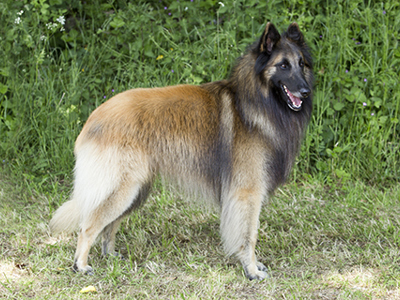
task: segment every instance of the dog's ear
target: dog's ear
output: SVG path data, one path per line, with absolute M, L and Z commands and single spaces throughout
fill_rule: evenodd
M 293 22 L 288 28 L 287 33 L 287 37 L 294 42 L 300 45 L 303 45 L 304 43 L 304 37 L 300 30 L 300 29 L 297 23 L 295 22 Z
M 272 53 L 273 49 L 280 39 L 281 37 L 279 33 L 275 27 L 272 23 L 268 22 L 266 26 L 265 30 L 260 40 L 259 49 L 260 53 L 265 52 L 269 55 Z

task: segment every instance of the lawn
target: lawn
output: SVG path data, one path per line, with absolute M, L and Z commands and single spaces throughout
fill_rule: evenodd
M 400 185 L 385 189 L 379 189 L 355 182 L 335 187 L 324 185 L 314 179 L 290 183 L 283 187 L 265 204 L 261 217 L 257 252 L 260 260 L 269 267 L 271 277 L 261 282 L 249 281 L 245 278 L 241 267 L 234 258 L 225 258 L 220 242 L 218 213 L 216 209 L 191 205 L 179 194 L 157 186 L 144 206 L 125 220 L 117 236 L 117 247 L 124 258 L 101 257 L 100 245 L 93 246 L 89 259 L 96 273 L 92 276 L 74 273 L 71 269 L 76 242 L 76 234 L 53 236 L 49 233 L 48 223 L 52 210 L 49 204 L 65 200 L 67 193 L 62 192 L 42 194 L 32 191 L 28 193 L 3 177 L 1 185 L 0 218 L 1 235 L 0 246 L 0 292 L 4 299 L 22 299 L 26 298 L 43 299 L 98 299 L 243 299 L 398 299 L 400 295 L 399 241 Z M 80 290 L 92 285 L 96 291 L 83 294 Z

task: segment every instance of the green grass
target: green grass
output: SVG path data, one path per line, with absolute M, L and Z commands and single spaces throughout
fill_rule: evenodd
M 51 236 L 47 225 L 51 211 L 49 203 L 54 204 L 65 200 L 68 194 L 56 192 L 45 194 L 27 193 L 4 178 L 1 183 L 0 226 L 1 230 L 0 291 L 5 298 L 14 299 L 31 298 L 40 299 L 108 298 L 119 297 L 162 299 L 181 298 L 188 299 L 205 298 L 312 299 L 394 299 L 399 295 L 400 270 L 398 266 L 400 234 L 399 230 L 400 196 L 400 185 L 387 189 L 377 189 L 358 182 L 335 188 L 321 185 L 319 181 L 311 180 L 307 183 L 291 183 L 278 190 L 276 194 L 265 206 L 262 213 L 257 250 L 259 259 L 270 268 L 271 278 L 261 282 L 250 282 L 244 277 L 241 266 L 232 258 L 225 257 L 220 244 L 218 214 L 211 209 L 205 211 L 193 206 L 188 206 L 184 200 L 159 188 L 154 191 L 144 207 L 123 222 L 117 237 L 117 247 L 126 259 L 102 258 L 99 245 L 93 247 L 90 256 L 90 262 L 96 271 L 94 277 L 73 273 L 71 269 L 76 242 L 76 235 Z M 78 291 L 92 284 L 98 292 L 93 295 L 82 295 Z
M 0 215 L 0 280 L 0 293 L 4 299 L 61 299 L 90 298 L 113 299 L 118 298 L 147 299 L 232 299 L 236 298 L 263 299 L 397 299 L 400 295 L 399 241 L 400 185 L 387 189 L 380 189 L 357 182 L 337 187 L 322 185 L 316 180 L 288 184 L 277 191 L 264 207 L 261 218 L 257 251 L 260 260 L 269 267 L 271 278 L 261 282 L 250 282 L 245 278 L 241 267 L 234 258 L 225 258 L 220 242 L 218 213 L 210 209 L 202 210 L 195 206 L 187 205 L 187 201 L 161 188 L 156 189 L 143 207 L 124 221 L 117 236 L 117 247 L 126 259 L 101 256 L 100 244 L 91 249 L 90 263 L 95 269 L 95 276 L 88 276 L 73 273 L 71 269 L 76 243 L 76 235 L 51 236 L 47 226 L 52 206 L 67 198 L 67 193 L 54 192 L 45 194 L 29 193 L 14 185 L 9 178 L 1 178 Z M 79 290 L 90 285 L 94 286 L 98 292 L 82 295 Z

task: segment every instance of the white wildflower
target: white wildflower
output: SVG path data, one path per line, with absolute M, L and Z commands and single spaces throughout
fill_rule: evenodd
M 62 25 L 66 24 L 65 23 L 65 17 L 63 16 L 61 16 L 57 18 L 56 21 L 57 21 Z
M 222 7 L 226 6 L 221 2 L 217 3 L 221 5 L 221 7 Z
M 15 20 L 15 24 L 20 24 L 21 22 L 21 18 L 19 17 L 18 16 Z
M 49 30 L 52 30 L 58 27 L 57 23 L 47 23 L 46 26 Z
M 20 12 L 17 12 L 17 15 L 21 16 L 24 12 L 22 9 Z

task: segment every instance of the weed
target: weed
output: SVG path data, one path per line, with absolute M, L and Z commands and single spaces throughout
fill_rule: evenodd
M 323 174 L 328 181 L 355 179 L 367 180 L 373 183 L 388 184 L 399 181 L 399 87 L 397 70 L 400 66 L 398 39 L 400 23 L 396 17 L 399 5 L 395 0 L 383 3 L 349 1 L 326 5 L 319 1 L 286 4 L 228 1 L 217 3 L 206 1 L 178 1 L 168 4 L 161 2 L 135 4 L 123 1 L 106 3 L 96 2 L 74 2 L 70 4 L 54 1 L 50 4 L 45 1 L 7 1 L 0 6 L 3 16 L 0 79 L 0 116 L 1 154 L 19 173 L 42 177 L 54 176 L 62 179 L 71 172 L 73 161 L 72 151 L 73 143 L 89 114 L 93 109 L 116 93 L 130 88 L 160 86 L 182 83 L 197 84 L 225 78 L 229 72 L 233 61 L 244 51 L 244 47 L 253 41 L 261 34 L 267 20 L 283 27 L 294 20 L 299 23 L 314 53 L 316 77 L 315 107 L 313 117 L 297 168 L 302 172 Z

